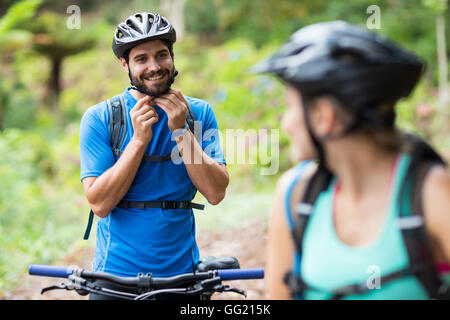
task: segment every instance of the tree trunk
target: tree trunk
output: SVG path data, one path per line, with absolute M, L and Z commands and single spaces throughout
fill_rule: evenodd
M 61 91 L 60 84 L 61 69 L 62 63 L 62 58 L 53 58 L 51 61 L 51 73 L 48 85 L 50 98 L 49 101 L 49 106 L 50 111 L 58 113 L 59 98 L 60 92 Z
M 6 99 L 3 95 L 2 88 L 2 79 L 0 79 L 0 131 L 3 131 L 4 127 L 4 117 L 6 110 L 6 104 L 4 103 Z
M 187 0 L 161 0 L 160 3 L 160 7 L 163 12 L 167 15 L 167 17 L 176 30 L 177 36 L 177 41 L 183 39 L 185 31 L 184 12 L 184 7 Z
M 436 17 L 436 26 L 437 44 L 438 58 L 439 80 L 439 103 L 442 111 L 446 111 L 446 108 L 449 101 L 449 94 L 448 75 L 447 52 L 446 48 L 445 29 L 445 18 L 443 12 Z
M 438 62 L 439 84 L 439 109 L 444 121 L 443 128 L 444 133 L 450 131 L 450 119 L 449 104 L 450 100 L 449 91 L 450 87 L 448 81 L 448 74 L 447 55 L 445 33 L 445 20 L 444 13 L 441 13 L 436 16 L 436 34 L 437 40 Z

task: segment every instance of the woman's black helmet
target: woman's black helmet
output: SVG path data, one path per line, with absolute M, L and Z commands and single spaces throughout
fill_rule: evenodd
M 299 90 L 303 101 L 306 127 L 317 151 L 320 164 L 325 165 L 325 155 L 323 145 L 314 134 L 308 119 L 308 103 L 310 99 L 322 95 L 331 95 L 337 98 L 341 105 L 354 116 L 353 123 L 348 126 L 343 134 L 347 134 L 356 129 L 363 123 L 374 128 L 393 128 L 395 121 L 395 112 L 393 106 L 397 100 L 410 94 L 420 78 L 424 68 L 424 64 L 418 57 L 404 50 L 388 39 L 364 28 L 342 21 L 332 21 L 319 23 L 304 27 L 294 33 L 278 52 L 268 59 L 259 63 L 252 68 L 254 73 L 273 73 Z
M 123 57 L 125 52 L 126 52 L 137 45 L 144 42 L 155 39 L 159 39 L 166 40 L 171 46 L 176 40 L 176 31 L 168 20 L 164 17 L 162 15 L 145 12 L 137 13 L 130 16 L 123 22 L 118 25 L 114 34 L 112 48 L 116 56 L 119 58 Z
M 303 95 L 311 97 L 323 94 L 331 94 L 336 96 L 344 105 L 353 111 L 357 111 L 361 108 L 372 107 L 382 101 L 395 101 L 410 94 L 422 74 L 424 63 L 414 55 L 404 50 L 386 38 L 364 28 L 342 21 L 333 21 L 314 24 L 303 28 L 294 33 L 278 52 L 268 59 L 259 63 L 252 68 L 255 73 L 273 73 L 297 87 Z

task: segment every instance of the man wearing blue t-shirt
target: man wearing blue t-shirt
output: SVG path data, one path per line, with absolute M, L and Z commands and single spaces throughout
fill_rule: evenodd
M 224 197 L 229 180 L 225 162 L 218 138 L 218 127 L 212 108 L 205 101 L 185 96 L 178 90 L 170 88 L 177 73 L 174 64 L 173 44 L 176 40 L 175 31 L 168 20 L 156 13 L 135 13 L 117 26 L 113 42 L 113 50 L 124 68 L 128 72 L 132 86 L 121 94 L 128 123 L 119 155 L 113 153 L 110 126 L 111 116 L 105 101 L 88 108 L 81 121 L 80 132 L 81 178 L 86 196 L 92 210 L 99 218 L 97 226 L 97 240 L 93 269 L 97 271 L 102 271 L 122 276 L 136 276 L 138 272 L 151 273 L 155 276 L 168 276 L 193 271 L 200 259 L 195 237 L 195 224 L 191 201 L 198 189 L 212 205 L 218 204 Z M 187 125 L 186 114 L 191 109 L 197 126 L 204 134 L 201 140 L 197 141 Z M 173 154 L 175 149 L 181 158 L 162 161 L 143 161 L 143 157 Z M 102 298 L 91 294 L 91 299 Z

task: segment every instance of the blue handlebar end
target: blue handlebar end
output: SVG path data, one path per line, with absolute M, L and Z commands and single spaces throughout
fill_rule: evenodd
M 264 277 L 264 269 L 262 268 L 254 268 L 252 269 L 222 269 L 218 270 L 218 273 L 222 280 L 230 280 L 251 279 L 263 279 Z
M 68 278 L 73 272 L 73 268 L 71 267 L 60 267 L 45 265 L 43 265 L 33 264 L 29 266 L 28 272 L 30 275 L 43 276 L 59 278 Z

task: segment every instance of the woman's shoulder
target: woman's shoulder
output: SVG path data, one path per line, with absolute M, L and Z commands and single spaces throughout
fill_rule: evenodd
M 450 212 L 448 208 L 450 207 L 450 173 L 446 167 L 439 165 L 432 168 L 426 178 L 424 183 L 424 187 L 422 191 L 423 199 L 423 205 L 425 224 L 429 233 L 435 242 L 437 242 L 442 251 L 441 253 L 448 257 L 446 259 L 450 264 L 450 233 L 447 231 L 450 230 Z
M 437 215 L 441 215 L 441 213 L 445 213 L 446 216 L 450 217 L 448 209 L 450 205 L 450 174 L 449 170 L 445 167 L 441 165 L 438 165 L 431 168 L 425 180 L 423 193 L 424 199 L 424 206 L 425 214 L 430 217 Z

